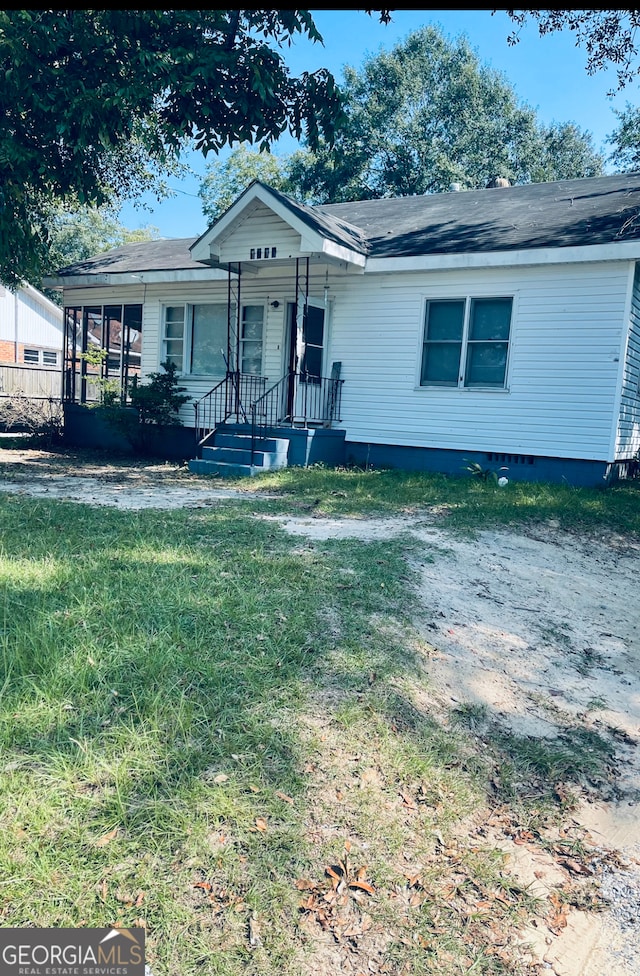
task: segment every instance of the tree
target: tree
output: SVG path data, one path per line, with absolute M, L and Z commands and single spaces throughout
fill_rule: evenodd
M 46 223 L 49 244 L 46 265 L 42 270 L 46 273 L 52 273 L 65 266 L 79 262 L 100 253 L 130 243 L 148 241 L 158 239 L 160 233 L 156 227 L 148 225 L 133 231 L 125 227 L 117 220 L 117 212 L 107 207 L 101 209 L 89 207 L 80 207 L 72 211 L 68 211 L 58 205 L 50 214 Z M 44 288 L 45 293 L 54 301 L 60 302 L 60 293 Z M 40 286 L 40 281 L 33 281 L 34 286 Z
M 204 178 L 198 191 L 202 201 L 202 209 L 207 220 L 212 223 L 230 206 L 237 197 L 254 179 L 258 179 L 272 187 L 286 192 L 288 188 L 286 173 L 286 159 L 282 159 L 269 153 L 251 150 L 243 143 L 234 149 L 225 161 L 215 160 L 207 166 Z
M 8 10 L 0 11 L 0 66 L 3 82 L 0 98 L 0 167 L 0 279 L 11 286 L 38 275 L 47 252 L 46 216 L 52 203 L 59 201 L 99 206 L 128 198 L 153 185 L 188 143 L 207 154 L 237 142 L 257 143 L 264 148 L 286 131 L 315 145 L 320 135 L 329 140 L 342 118 L 340 97 L 333 76 L 325 69 L 292 78 L 280 51 L 300 35 L 322 41 L 308 10 L 73 10 Z
M 640 108 L 627 103 L 624 109 L 620 111 L 614 110 L 619 122 L 618 126 L 608 138 L 608 142 L 613 145 L 614 149 L 610 157 L 617 170 L 624 172 L 636 171 L 640 170 Z
M 449 42 L 437 28 L 427 27 L 415 32 L 390 51 L 367 58 L 361 70 L 346 69 L 343 89 L 345 120 L 332 146 L 320 139 L 317 149 L 293 155 L 288 164 L 288 178 L 302 198 L 317 203 L 445 191 L 455 182 L 466 188 L 484 187 L 494 176 L 506 176 L 513 184 L 598 175 L 605 161 L 592 145 L 591 136 L 569 123 L 544 126 L 530 107 L 520 103 L 512 87 L 501 74 L 482 64 L 464 37 Z
M 615 66 L 618 80 L 618 89 L 622 89 L 639 75 L 637 31 L 640 26 L 640 10 L 618 10 L 597 9 L 593 10 L 541 10 L 505 11 L 518 27 L 508 38 L 509 44 L 518 44 L 519 32 L 529 19 L 536 22 L 541 36 L 568 29 L 575 34 L 576 44 L 584 46 L 587 52 L 586 70 L 590 75 L 610 66 Z

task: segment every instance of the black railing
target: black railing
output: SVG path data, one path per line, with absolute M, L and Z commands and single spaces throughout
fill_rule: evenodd
M 248 423 L 252 404 L 264 393 L 267 378 L 255 375 L 229 372 L 226 377 L 201 398 L 194 402 L 196 434 L 199 445 L 204 444 L 220 425 L 233 417 L 238 422 Z
M 251 404 L 251 463 L 258 442 L 266 437 L 270 429 L 286 421 L 292 424 L 303 426 L 310 424 L 327 427 L 340 420 L 342 386 L 344 381 L 336 377 L 321 377 L 290 372 L 286 375 Z

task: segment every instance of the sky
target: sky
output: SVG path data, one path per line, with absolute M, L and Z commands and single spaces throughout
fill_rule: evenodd
M 634 84 L 610 97 L 607 93 L 616 87 L 615 73 L 609 70 L 591 76 L 586 73 L 586 51 L 576 46 L 574 36 L 569 32 L 540 37 L 535 24 L 527 24 L 520 34 L 520 42 L 513 47 L 506 42 L 514 26 L 506 11 L 480 10 L 433 10 L 395 9 L 390 24 L 380 24 L 377 14 L 368 15 L 363 9 L 330 9 L 311 10 L 316 25 L 323 37 L 324 45 L 298 40 L 282 53 L 293 75 L 326 67 L 341 81 L 344 67 L 360 68 L 366 58 L 401 42 L 412 32 L 428 25 L 436 26 L 450 39 L 465 35 L 481 61 L 504 75 L 522 102 L 535 109 L 541 122 L 573 122 L 582 130 L 591 133 L 596 148 L 608 152 L 607 137 L 617 125 L 615 110 L 622 110 L 627 102 L 638 103 L 638 86 Z M 122 208 L 120 220 L 126 227 L 133 229 L 150 224 L 165 238 L 198 236 L 207 229 L 197 193 L 208 163 L 217 157 L 191 153 L 184 159 L 192 171 L 184 177 L 168 180 L 174 196 L 159 202 L 150 193 L 137 202 L 145 208 L 129 203 Z M 297 147 L 292 139 L 285 139 L 273 151 L 284 155 Z

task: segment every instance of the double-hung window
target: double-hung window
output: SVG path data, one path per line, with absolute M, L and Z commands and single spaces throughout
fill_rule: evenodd
M 163 358 L 175 363 L 180 372 L 193 375 L 224 376 L 226 370 L 228 315 L 227 303 L 200 303 L 194 304 L 168 306 L 164 307 L 164 339 Z M 243 305 L 241 315 L 239 345 L 240 370 L 244 373 L 260 375 L 262 370 L 264 322 L 264 305 Z M 230 315 L 235 318 L 236 310 L 232 306 Z
M 505 388 L 513 299 L 509 297 L 430 300 L 426 302 L 420 381 L 421 386 L 500 389 Z

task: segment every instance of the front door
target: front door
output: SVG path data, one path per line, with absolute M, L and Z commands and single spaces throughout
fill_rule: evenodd
M 287 303 L 287 362 L 286 366 L 289 379 L 286 401 L 286 419 L 293 421 L 294 419 L 313 420 L 309 413 L 315 412 L 312 406 L 318 398 L 316 390 L 321 384 L 323 364 L 325 321 L 325 308 L 307 303 L 304 310 L 301 336 L 297 327 L 295 303 Z

